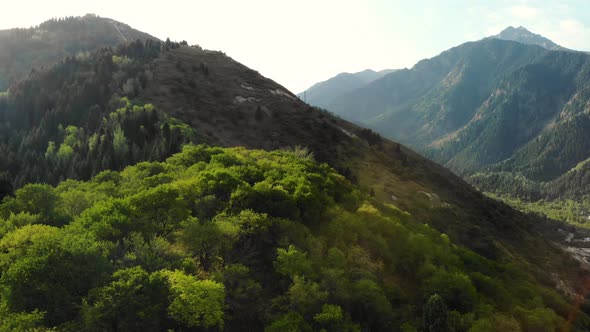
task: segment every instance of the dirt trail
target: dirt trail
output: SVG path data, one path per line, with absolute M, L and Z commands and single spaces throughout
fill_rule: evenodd
M 111 23 L 115 29 L 116 29 L 120 36 L 123 40 L 125 42 L 127 42 L 127 38 L 122 34 L 120 30 L 115 24 L 111 22 Z

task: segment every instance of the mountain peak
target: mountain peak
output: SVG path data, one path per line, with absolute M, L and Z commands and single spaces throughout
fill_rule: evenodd
M 536 34 L 532 32 L 523 26 L 519 26 L 515 29 L 513 26 L 509 26 L 498 34 L 490 37 L 503 40 L 507 40 L 519 42 L 524 44 L 535 45 L 540 46 L 549 50 L 567 50 L 567 49 L 555 43 L 542 35 Z
M 528 29 L 523 26 L 519 26 L 516 28 L 512 27 L 514 26 L 509 26 L 508 28 L 504 29 L 501 33 L 508 31 L 515 31 L 513 30 L 519 31 L 531 33 Z

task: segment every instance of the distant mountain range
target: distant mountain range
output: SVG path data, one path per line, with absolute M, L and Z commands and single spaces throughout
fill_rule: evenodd
M 391 139 L 398 140 L 419 150 L 468 179 L 484 190 L 531 199 L 581 198 L 590 193 L 590 112 L 590 55 L 580 52 L 568 51 L 553 42 L 522 27 L 510 28 L 493 37 L 457 46 L 433 58 L 420 61 L 413 68 L 396 71 L 355 90 L 335 97 L 326 108 L 345 119 L 362 123 Z
M 305 91 L 298 94 L 299 98 L 306 101 L 308 104 L 322 108 L 327 108 L 333 100 L 342 95 L 348 93 L 366 85 L 396 70 L 388 69 L 377 72 L 368 68 L 367 70 L 355 73 L 341 73 L 327 80 L 315 84 Z

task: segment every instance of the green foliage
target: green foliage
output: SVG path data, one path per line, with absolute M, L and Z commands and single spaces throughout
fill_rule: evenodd
M 100 288 L 95 288 L 89 293 L 82 310 L 85 328 L 91 330 L 114 329 L 120 331 L 159 331 L 163 328 L 161 320 L 166 309 L 166 302 L 161 300 L 168 296 L 168 286 L 166 281 L 161 275 L 155 274 L 151 275 L 138 266 L 133 268 L 117 270 L 112 277 L 112 282 Z
M 314 316 L 314 320 L 318 323 L 325 326 L 329 326 L 333 324 L 335 325 L 343 321 L 343 317 L 342 308 L 336 305 L 330 305 L 326 304 L 322 306 L 322 311 Z
M 119 171 L 103 171 L 89 181 L 64 180 L 57 187 L 35 184 L 25 186 L 0 203 L 0 299 L 1 327 L 100 331 L 107 330 L 199 330 L 203 329 L 289 331 L 327 331 L 394 330 L 401 326 L 408 331 L 421 325 L 439 329 L 445 316 L 449 330 L 485 329 L 488 325 L 530 329 L 562 326 L 564 316 L 572 309 L 559 295 L 536 284 L 530 275 L 508 264 L 491 261 L 454 245 L 448 237 L 425 225 L 411 221 L 411 216 L 362 194 L 334 170 L 297 151 L 268 152 L 239 148 L 227 149 L 188 145 L 164 162 L 142 162 Z M 68 127 L 63 131 L 78 135 L 82 132 Z M 72 141 L 72 146 L 87 146 Z M 143 112 L 139 106 L 133 112 Z M 131 103 L 123 98 L 121 104 Z
M 191 327 L 202 327 L 206 328 L 216 326 L 223 327 L 224 322 L 223 318 L 224 310 L 225 290 L 223 285 L 211 280 L 198 280 L 191 276 L 187 275 L 180 271 L 164 271 L 163 274 L 167 277 L 170 284 L 171 298 L 171 302 L 168 311 L 171 317 L 184 324 Z
M 468 312 L 473 310 L 476 299 L 476 289 L 472 284 L 468 276 L 460 273 L 437 272 L 432 278 L 427 281 L 426 294 L 438 294 L 443 300 L 446 305 L 452 310 L 457 310 L 461 312 Z
M 4 305 L 0 305 L 0 332 L 36 332 L 51 331 L 50 329 L 44 328 L 42 326 L 44 314 L 37 311 L 29 313 L 13 313 Z
M 194 130 L 184 123 L 165 114 L 150 104 L 141 105 L 134 99 L 144 87 L 151 73 L 144 67 L 159 54 L 159 43 L 138 40 L 115 49 L 106 49 L 85 57 L 67 59 L 48 70 L 33 72 L 30 78 L 16 85 L 10 90 L 15 92 L 5 97 L 0 104 L 0 152 L 6 156 L 0 162 L 0 170 L 8 173 L 8 178 L 17 188 L 32 182 L 46 182 L 54 185 L 65 179 L 88 179 L 106 169 L 122 169 L 128 165 L 143 161 L 162 160 L 180 150 L 181 145 L 198 139 Z M 0 74 L 3 65 L 0 60 Z
M 116 157 L 122 160 L 122 159 L 126 158 L 127 154 L 128 154 L 129 150 L 127 143 L 127 140 L 123 131 L 120 125 L 119 125 L 115 127 L 113 134 L 113 147 L 115 154 Z
M 360 314 L 368 325 L 381 326 L 390 326 L 393 313 L 393 308 L 387 296 L 381 286 L 373 280 L 361 279 L 353 285 L 352 299 L 355 306 Z
M 264 303 L 263 288 L 260 282 L 253 277 L 250 269 L 244 265 L 240 264 L 232 264 L 225 268 L 220 279 L 221 279 L 225 287 L 227 301 L 226 320 L 229 323 L 225 326 L 231 330 L 234 326 L 238 328 L 245 325 L 252 326 L 256 326 L 256 318 L 264 311 L 263 304 Z
M 423 326 L 423 330 L 429 332 L 442 332 L 449 331 L 448 322 L 448 310 L 443 298 L 435 294 L 429 298 L 424 307 L 423 312 L 423 317 L 422 322 Z
M 133 218 L 134 212 L 132 207 L 127 200 L 109 198 L 109 199 L 98 202 L 88 209 L 84 211 L 74 223 L 75 226 L 79 225 L 90 230 L 100 239 L 115 241 L 127 237 L 134 230 L 145 230 L 141 226 L 133 222 Z
M 326 300 L 328 293 L 320 288 L 320 285 L 311 281 L 306 281 L 304 277 L 298 276 L 293 277 L 293 283 L 289 288 L 287 295 L 291 309 L 304 314 L 311 312 L 317 312 L 322 302 Z
M 28 225 L 39 223 L 39 219 L 38 215 L 32 215 L 27 212 L 21 212 L 17 214 L 11 213 L 10 212 L 10 216 L 1 224 L 0 233 L 2 236 L 9 232 L 13 231 L 18 228 Z
M 62 223 L 63 219 L 57 208 L 59 197 L 54 188 L 45 184 L 28 184 L 16 192 L 15 197 L 8 197 L 0 209 L 0 212 L 4 218 L 8 219 L 11 214 L 17 214 L 25 212 L 37 216 L 38 222 L 53 225 L 58 225 Z
M 589 227 L 590 217 L 590 196 L 585 196 L 575 200 L 565 199 L 547 200 L 543 199 L 535 201 L 531 201 L 514 197 L 506 194 L 502 195 L 487 193 L 491 197 L 503 201 L 517 209 L 525 212 L 543 215 L 555 220 L 563 221 L 585 227 Z
M 213 223 L 203 223 L 195 218 L 190 218 L 183 225 L 184 230 L 181 240 L 191 254 L 196 256 L 201 266 L 205 271 L 209 271 L 212 266 L 222 252 L 225 245 L 222 231 Z
M 311 272 L 311 263 L 306 257 L 305 253 L 299 252 L 293 245 L 289 245 L 288 249 L 278 248 L 277 251 L 277 258 L 275 262 L 275 268 L 278 273 L 291 277 L 300 276 L 305 276 Z
M 557 331 L 561 325 L 562 327 L 564 323 L 563 318 L 559 317 L 553 311 L 542 308 L 530 309 L 526 309 L 518 306 L 515 311 L 515 316 L 519 318 L 522 323 L 522 331 L 529 332 L 535 331 L 544 332 Z
M 109 246 L 88 237 L 76 237 L 61 230 L 40 238 L 29 245 L 25 245 L 24 253 L 17 253 L 9 251 L 9 255 L 16 256 L 15 261 L 4 270 L 0 279 L 0 284 L 3 290 L 3 296 L 9 309 L 13 312 L 31 311 L 38 310 L 46 313 L 45 322 L 51 325 L 73 319 L 78 315 L 81 302 L 80 294 L 84 294 L 104 280 L 104 273 L 109 267 L 107 256 Z M 19 247 L 11 250 L 24 250 Z
M 296 312 L 290 312 L 281 317 L 275 321 L 264 330 L 266 332 L 310 332 L 313 330 L 310 326 L 302 316 Z
M 179 194 L 178 190 L 172 186 L 164 185 L 160 185 L 153 189 L 143 191 L 129 198 L 131 204 L 136 211 L 140 211 L 141 214 L 140 221 L 148 227 L 153 229 L 151 232 L 159 236 L 166 236 L 178 228 L 179 228 L 180 222 L 189 217 L 189 211 L 186 206 L 186 203 Z

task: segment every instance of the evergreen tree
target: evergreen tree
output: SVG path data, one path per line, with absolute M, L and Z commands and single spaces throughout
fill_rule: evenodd
M 449 331 L 448 324 L 448 312 L 447 307 L 442 298 L 437 294 L 433 294 L 428 300 L 423 310 L 423 314 L 422 323 L 424 332 L 445 332 Z

